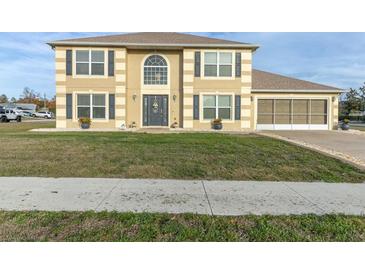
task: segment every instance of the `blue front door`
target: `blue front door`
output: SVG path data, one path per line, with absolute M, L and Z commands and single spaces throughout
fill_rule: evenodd
M 166 95 L 144 95 L 143 98 L 143 126 L 168 126 L 168 96 Z

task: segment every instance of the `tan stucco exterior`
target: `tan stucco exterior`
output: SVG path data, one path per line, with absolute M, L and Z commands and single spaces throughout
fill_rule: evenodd
M 76 96 L 80 93 L 101 94 L 115 94 L 115 118 L 110 120 L 108 116 L 104 119 L 91 122 L 93 128 L 112 128 L 119 127 L 124 124 L 128 127 L 134 126 L 138 128 L 143 127 L 142 119 L 143 111 L 143 95 L 168 95 L 168 128 L 176 121 L 178 127 L 186 129 L 211 129 L 210 121 L 202 120 L 201 106 L 199 119 L 193 120 L 193 99 L 194 95 L 200 96 L 200 103 L 203 95 L 232 95 L 232 119 L 223 121 L 224 129 L 229 130 L 255 130 L 257 122 L 257 98 L 326 98 L 329 103 L 329 129 L 336 128 L 338 117 L 338 93 L 331 93 L 291 92 L 275 92 L 259 93 L 252 91 L 252 49 L 214 49 L 214 51 L 226 51 L 231 52 L 234 59 L 237 52 L 241 53 L 241 77 L 235 77 L 225 78 L 214 77 L 216 78 L 194 77 L 194 53 L 199 50 L 203 56 L 206 50 L 201 48 L 171 49 L 158 50 L 138 49 L 129 49 L 121 47 L 97 48 L 105 51 L 105 57 L 109 49 L 115 51 L 114 65 L 114 76 L 86 76 L 75 76 L 75 64 L 73 64 L 73 76 L 66 76 L 66 49 L 74 52 L 81 47 L 74 47 L 56 46 L 55 50 L 56 70 L 56 105 L 57 109 L 56 120 L 56 128 L 79 128 L 77 116 Z M 161 55 L 168 63 L 168 84 L 163 86 L 146 86 L 143 82 L 143 64 L 147 57 L 154 54 Z M 72 119 L 66 119 L 66 94 L 73 94 Z M 234 99 L 239 94 L 241 98 L 240 120 L 234 120 Z M 106 98 L 106 114 L 109 109 L 108 100 Z M 108 71 L 108 62 L 105 62 L 105 71 Z M 233 60 L 233 70 L 235 70 L 235 60 Z M 80 49 L 92 49 L 87 46 Z M 201 71 L 205 68 L 202 64 Z

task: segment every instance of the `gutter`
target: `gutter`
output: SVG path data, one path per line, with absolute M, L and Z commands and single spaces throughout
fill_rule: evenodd
M 252 89 L 251 91 L 255 93 L 309 93 L 307 92 L 314 93 L 339 93 L 348 92 L 343 89 L 336 89 L 320 90 L 302 89 L 292 89 L 288 90 L 282 89 Z

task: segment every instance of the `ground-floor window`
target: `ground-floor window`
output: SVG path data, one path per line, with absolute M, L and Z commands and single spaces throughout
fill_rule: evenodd
M 210 120 L 214 119 L 219 118 L 223 120 L 228 120 L 232 119 L 232 96 L 230 95 L 204 95 L 203 98 L 203 106 L 202 104 L 203 112 L 203 119 L 206 120 Z
M 106 98 L 105 94 L 77 94 L 77 118 L 85 117 L 93 119 L 105 119 L 106 117 Z

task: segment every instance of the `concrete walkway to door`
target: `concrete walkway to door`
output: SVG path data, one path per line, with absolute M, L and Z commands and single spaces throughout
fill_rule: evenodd
M 328 154 L 331 156 L 335 157 L 353 164 L 360 168 L 365 170 L 365 132 L 355 131 L 334 131 L 336 130 L 328 131 L 298 131 L 268 131 L 258 132 L 258 134 L 283 140 Z
M 257 215 L 266 214 L 276 215 L 299 214 L 322 214 L 339 213 L 355 215 L 365 215 L 365 184 L 330 183 L 268 182 L 176 180 L 125 179 L 79 178 L 52 178 L 0 177 L 0 210 L 35 210 L 58 211 L 83 211 L 92 210 L 99 211 L 142 212 L 193 213 L 216 215 L 240 215 L 253 214 Z

